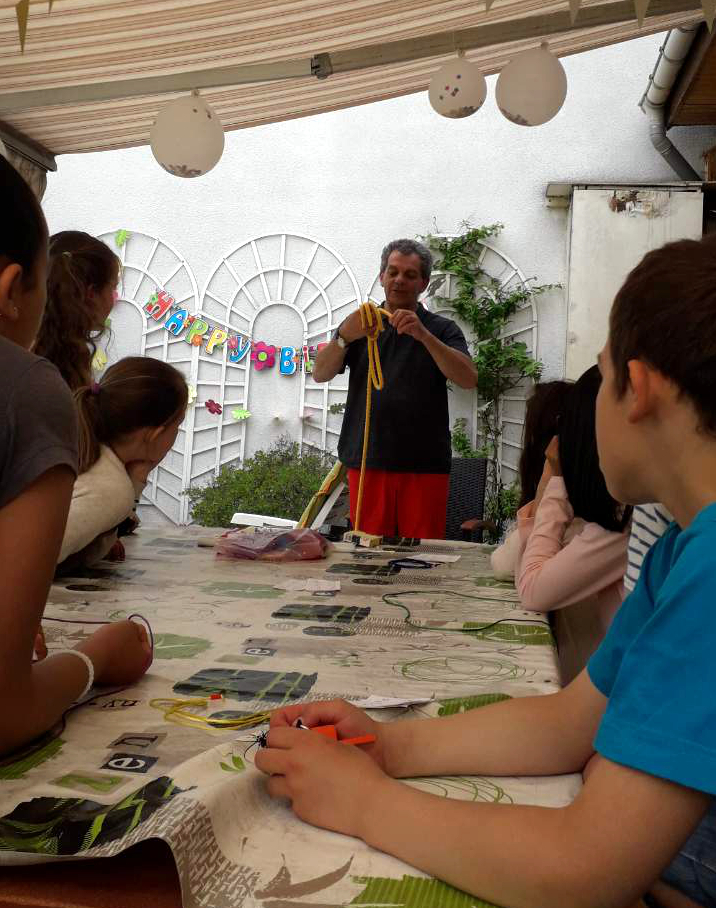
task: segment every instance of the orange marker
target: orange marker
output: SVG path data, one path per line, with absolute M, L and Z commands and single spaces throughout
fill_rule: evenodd
M 357 746 L 365 744 L 374 743 L 377 739 L 375 735 L 369 734 L 346 739 L 338 740 L 336 729 L 334 725 L 309 727 L 304 725 L 299 718 L 295 726 L 300 729 L 309 730 L 322 735 L 340 744 L 345 744 Z

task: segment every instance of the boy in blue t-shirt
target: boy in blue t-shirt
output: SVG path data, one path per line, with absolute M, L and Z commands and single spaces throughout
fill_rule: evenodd
M 697 242 L 684 240 L 648 254 L 626 279 L 613 304 L 608 341 L 599 358 L 602 382 L 597 404 L 597 434 L 601 467 L 611 494 L 624 503 L 662 502 L 676 520 L 647 555 L 638 584 L 615 618 L 605 640 L 580 676 L 557 694 L 511 700 L 443 719 L 380 724 L 343 701 L 286 707 L 273 714 L 267 749 L 258 752 L 255 764 L 267 774 L 270 795 L 290 798 L 295 812 L 310 823 L 355 836 L 465 890 L 509 908 L 627 908 L 644 896 L 650 905 L 716 908 L 716 633 L 712 612 L 716 609 L 716 236 Z M 537 776 L 581 771 L 589 761 L 590 769 L 581 792 L 569 806 L 559 808 L 469 803 L 443 799 L 401 784 L 397 778 L 456 774 Z M 344 747 L 290 727 L 300 715 L 305 725 L 336 724 L 339 738 L 373 734 L 377 742 L 364 748 Z

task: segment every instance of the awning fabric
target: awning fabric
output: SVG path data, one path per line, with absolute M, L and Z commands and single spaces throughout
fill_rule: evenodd
M 112 149 L 146 144 L 152 123 L 160 107 L 177 94 L 157 93 L 108 101 L 82 101 L 7 110 L 10 94 L 31 89 L 46 90 L 185 72 L 196 72 L 237 65 L 306 60 L 323 53 L 329 54 L 481 26 L 508 26 L 516 20 L 561 12 L 568 23 L 569 1 L 495 0 L 489 12 L 474 0 L 201 0 L 55 0 L 50 11 L 47 2 L 30 2 L 24 53 L 20 49 L 15 0 L 0 0 L 0 118 L 56 154 Z M 337 73 L 321 80 L 309 75 L 283 80 L 205 89 L 201 93 L 215 109 L 226 129 L 236 129 L 328 111 L 425 90 L 433 72 L 448 57 L 441 55 Z M 701 20 L 700 0 L 653 0 L 641 30 L 635 19 L 547 35 L 551 50 L 562 56 Z M 496 72 L 519 50 L 539 43 L 540 35 L 501 44 L 499 27 L 496 41 L 465 54 L 487 74 Z M 608 7 L 610 0 L 584 0 L 580 16 L 593 7 Z

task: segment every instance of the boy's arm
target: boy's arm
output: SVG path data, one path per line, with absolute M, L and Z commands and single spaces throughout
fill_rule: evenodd
M 480 774 L 505 776 L 562 774 L 581 771 L 593 751 L 592 743 L 607 702 L 606 698 L 595 688 L 585 670 L 569 685 L 555 694 L 508 700 L 457 715 L 438 719 L 397 722 L 381 727 L 386 771 L 395 778 L 444 774 Z
M 258 752 L 255 765 L 270 776 L 267 789 L 272 797 L 289 798 L 297 815 L 311 824 L 361 838 L 367 843 L 480 898 L 513 908 L 625 908 L 647 891 L 692 832 L 708 808 L 710 796 L 603 759 L 597 761 L 582 791 L 569 806 L 557 808 L 464 802 L 428 794 L 384 774 L 363 749 L 338 745 L 318 735 L 280 726 L 269 733 L 269 747 Z M 556 764 L 549 759 L 547 733 L 557 731 L 554 725 L 542 730 L 536 723 L 520 737 L 498 733 L 496 725 L 492 730 L 503 751 L 488 738 L 452 741 L 465 754 L 472 749 L 473 773 L 491 765 L 502 774 L 528 768 L 536 773 Z M 447 772 L 458 771 L 463 763 L 450 757 Z M 425 727 L 441 725 L 456 727 L 454 721 L 422 722 Z M 507 718 L 504 702 L 491 711 Z M 562 746 L 557 737 L 552 742 L 559 757 Z M 488 714 L 489 707 L 475 712 Z
M 359 834 L 369 845 L 394 855 L 420 869 L 484 899 L 513 908 L 621 908 L 637 900 L 660 875 L 707 811 L 711 796 L 602 759 L 573 803 L 563 809 L 447 801 L 387 779 L 375 785 L 369 798 L 364 798 L 358 816 Z

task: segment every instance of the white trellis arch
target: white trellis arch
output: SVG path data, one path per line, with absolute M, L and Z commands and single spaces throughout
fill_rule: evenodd
M 280 343 L 300 349 L 329 341 L 332 331 L 357 304 L 361 294 L 353 272 L 342 256 L 323 242 L 301 234 L 273 233 L 249 239 L 222 256 L 212 270 L 202 292 L 198 316 L 255 342 Z M 207 480 L 229 462 L 244 460 L 281 430 L 299 443 L 334 451 L 340 430 L 341 415 L 330 413 L 330 406 L 344 402 L 348 381 L 341 375 L 332 382 L 317 386 L 300 367 L 293 376 L 281 375 L 278 366 L 258 373 L 247 354 L 239 363 L 232 363 L 225 353 L 206 354 L 203 348 L 196 348 L 198 403 L 210 398 L 223 402 L 223 413 L 218 418 L 199 407 L 196 412 L 188 478 L 192 485 Z M 251 411 L 251 417 L 237 422 L 231 417 L 234 407 Z
M 187 345 L 184 340 L 165 330 L 163 322 L 148 317 L 144 307 L 154 292 L 164 290 L 175 299 L 176 304 L 193 312 L 197 307 L 199 296 L 194 274 L 182 256 L 173 246 L 146 232 L 114 229 L 98 235 L 119 257 L 122 263 L 119 299 L 112 314 L 112 336 L 107 351 L 109 364 L 126 355 L 144 355 L 154 357 L 170 363 L 180 370 L 191 385 L 195 379 L 196 349 Z M 188 519 L 188 500 L 182 493 L 189 486 L 188 459 L 185 455 L 189 448 L 194 426 L 194 409 L 190 405 L 172 450 L 151 475 L 140 502 L 140 510 L 150 508 L 173 523 L 186 523 Z
M 502 398 L 502 404 L 500 412 L 501 434 L 499 463 L 501 471 L 506 471 L 505 481 L 508 486 L 517 476 L 517 467 L 520 453 L 524 421 L 525 401 L 531 386 L 525 384 Z M 490 242 L 484 240 L 478 261 L 484 272 L 499 283 L 503 291 L 529 286 L 529 282 L 517 264 Z M 538 341 L 538 328 L 537 313 L 534 299 L 530 298 L 513 316 L 501 336 L 506 339 L 525 342 L 528 355 L 536 356 Z M 449 396 L 451 427 L 457 418 L 466 418 L 473 446 L 478 444 L 478 399 L 474 392 L 454 387 Z M 431 289 L 438 290 L 440 296 L 448 299 L 453 298 L 456 292 L 456 277 L 451 273 L 434 270 L 431 279 Z M 428 309 L 439 314 L 444 314 L 454 319 L 464 331 L 469 345 L 471 341 L 471 331 L 444 301 L 427 296 L 422 300 Z M 367 297 L 378 304 L 385 298 L 377 275 Z M 453 235 L 441 235 L 438 239 L 454 239 Z M 441 286 L 436 283 L 441 276 L 445 279 Z

